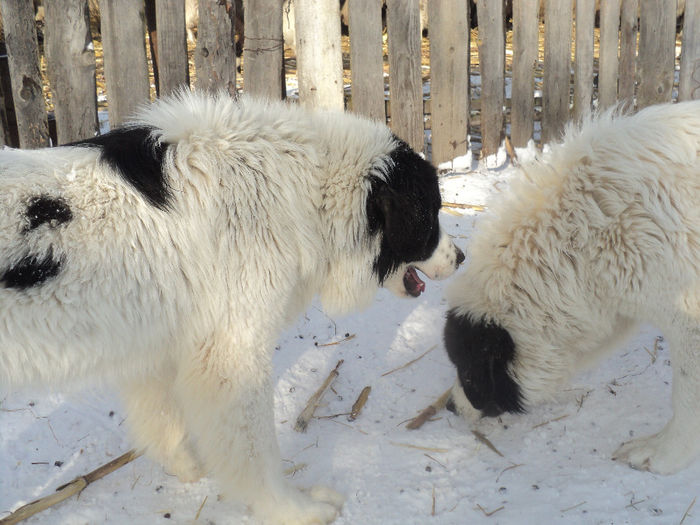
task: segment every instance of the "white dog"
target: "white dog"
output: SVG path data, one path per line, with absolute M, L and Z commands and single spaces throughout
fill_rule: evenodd
M 343 499 L 328 488 L 301 493 L 284 480 L 274 428 L 271 361 L 278 332 L 319 294 L 326 309 L 336 313 L 366 306 L 382 285 L 403 296 L 419 296 L 425 286 L 415 269 L 436 280 L 450 276 L 464 257 L 439 226 L 440 193 L 435 169 L 382 125 L 340 112 L 309 112 L 290 105 L 184 93 L 144 109 L 132 125 L 68 147 L 29 151 L 1 150 L 0 157 L 0 385 L 4 390 L 32 383 L 60 384 L 73 379 L 111 380 L 122 391 L 135 443 L 184 481 L 212 473 L 225 493 L 247 501 L 258 515 L 274 523 L 327 523 L 335 518 Z
M 445 342 L 450 358 L 457 367 L 458 380 L 453 391 L 453 405 L 461 414 L 478 410 L 491 417 L 505 411 L 518 412 L 551 398 L 575 372 L 614 346 L 640 322 L 652 322 L 664 332 L 670 344 L 673 370 L 673 415 L 665 428 L 655 435 L 625 443 L 614 456 L 636 468 L 670 474 L 687 466 L 700 452 L 700 198 L 700 101 L 646 108 L 632 117 L 610 112 L 567 131 L 564 143 L 554 147 L 549 159 L 526 167 L 507 195 L 493 205 L 488 216 L 481 220 L 469 247 L 471 262 L 449 291 L 450 310 L 445 329 Z

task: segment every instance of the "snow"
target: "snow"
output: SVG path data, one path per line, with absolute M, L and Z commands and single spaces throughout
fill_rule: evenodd
M 648 325 L 614 355 L 580 376 L 554 401 L 523 415 L 508 415 L 471 424 L 445 410 L 417 431 L 405 430 L 405 422 L 436 399 L 454 382 L 454 371 L 444 351 L 441 335 L 446 306 L 442 295 L 450 282 L 427 282 L 427 292 L 418 299 L 400 300 L 381 290 L 369 310 L 333 320 L 315 304 L 281 336 L 275 358 L 276 422 L 285 468 L 303 467 L 290 476 L 298 486 L 326 484 L 344 493 L 347 499 L 337 525 L 441 524 L 657 524 L 700 523 L 700 506 L 691 507 L 699 494 L 700 461 L 677 475 L 666 477 L 634 470 L 609 459 L 619 444 L 633 437 L 657 432 L 670 417 L 671 372 L 668 348 L 657 330 Z M 0 518 L 31 500 L 51 493 L 56 487 L 90 471 L 130 449 L 123 409 L 115 393 L 97 387 L 72 393 L 20 391 L 0 400 Z M 195 523 L 200 524 L 257 524 L 242 504 L 221 500 L 211 479 L 185 485 L 143 456 L 86 488 L 82 493 L 31 518 L 25 523 L 50 525 Z M 470 168 L 459 158 L 459 169 L 440 176 L 444 201 L 485 206 L 518 172 L 510 163 L 492 171 L 474 161 Z M 367 403 L 359 417 L 350 423 L 345 416 L 312 420 L 305 434 L 294 432 L 292 424 L 306 402 L 341 358 L 340 373 L 317 412 L 319 416 L 347 413 L 364 386 L 373 387 Z M 465 246 L 481 211 L 477 207 L 444 211 L 440 220 L 461 247 Z M 498 455 L 472 433 L 477 429 L 503 456 Z

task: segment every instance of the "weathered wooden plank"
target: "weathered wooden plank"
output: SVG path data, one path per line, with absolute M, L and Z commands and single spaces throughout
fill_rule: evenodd
M 482 100 L 481 119 L 482 148 L 481 157 L 486 158 L 497 153 L 502 141 L 504 130 L 504 115 L 503 110 L 505 95 L 504 91 L 505 69 L 505 47 L 503 2 L 499 0 L 477 0 L 478 25 L 478 42 L 481 82 L 481 96 Z
M 320 2 L 316 0 L 295 0 L 296 16 L 297 70 L 300 104 L 309 107 L 320 107 L 340 110 L 344 108 L 342 59 L 339 3 L 334 1 Z
M 48 1 L 45 5 L 45 37 L 44 46 L 47 64 L 47 70 L 53 98 L 58 143 L 62 144 L 96 136 L 98 132 L 95 53 L 89 26 L 88 0 L 64 0 L 60 3 Z
M 638 66 L 638 77 L 639 83 L 637 99 L 639 108 L 658 103 L 671 101 L 674 78 L 675 49 L 676 0 L 641 1 L 640 10 L 640 32 Z
M 236 93 L 236 61 L 234 35 L 232 15 L 235 8 L 231 0 L 199 0 L 199 17 L 197 33 L 197 45 L 195 53 L 196 83 L 197 90 L 204 91 L 212 91 L 225 90 L 233 97 Z
M 468 0 L 443 0 L 439 2 L 429 2 L 428 9 L 431 30 L 430 47 L 430 65 L 431 79 L 430 90 L 432 102 L 432 161 L 436 165 L 466 154 L 468 149 L 468 88 L 469 84 L 468 69 L 469 35 Z
M 145 43 L 145 15 L 143 2 L 135 2 L 131 0 L 100 0 L 101 33 L 104 56 L 104 67 L 110 127 L 114 128 L 121 124 L 133 114 L 137 107 L 150 99 L 150 92 Z
M 42 88 L 42 83 L 39 66 L 36 31 L 34 25 L 34 13 L 32 0 L 0 0 L 0 10 L 3 16 L 5 39 L 7 50 L 12 90 L 18 130 L 20 148 L 35 148 L 49 145 L 48 121 Z
M 12 147 L 19 147 L 19 143 L 17 133 L 16 119 L 14 117 L 14 106 L 12 98 L 12 92 L 8 62 L 8 58 L 5 52 L 0 55 L 0 128 L 2 128 L 2 137 L 0 137 L 1 145 L 6 145 Z
M 424 137 L 422 103 L 420 11 L 418 0 L 387 0 L 387 18 L 390 98 L 392 103 L 393 111 L 390 125 L 393 131 L 417 151 L 424 151 Z
M 572 0 L 544 0 L 545 12 L 545 39 L 544 60 L 542 134 L 543 143 L 559 139 L 564 126 L 569 118 L 571 54 L 571 38 Z
M 0 81 L 0 147 L 7 145 L 10 146 L 9 130 L 5 108 L 6 102 L 3 87 L 3 82 Z
M 476 8 L 479 18 L 479 35 L 477 43 L 479 50 L 479 70 L 481 74 L 481 157 L 486 158 L 497 153 L 503 138 L 503 103 L 505 99 L 505 40 L 503 24 L 503 2 L 499 0 L 477 0 Z
M 511 142 L 514 147 L 525 147 L 532 137 L 534 121 L 534 69 L 537 61 L 539 0 L 515 0 L 513 4 L 513 51 L 511 133 Z
M 598 91 L 598 108 L 604 109 L 615 104 L 617 99 L 619 63 L 618 56 L 621 0 L 601 0 L 600 9 L 600 35 L 599 58 Z
M 700 99 L 700 0 L 685 0 L 685 9 L 680 69 L 679 90 L 678 97 L 680 101 Z
M 622 4 L 620 26 L 620 45 L 619 68 L 618 91 L 618 99 L 629 104 L 633 103 L 635 92 L 636 60 L 637 54 L 638 18 L 639 0 L 624 0 Z
M 590 111 L 593 97 L 594 35 L 595 7 L 596 0 L 577 0 L 576 4 L 575 39 L 574 91 L 573 116 L 577 120 Z
M 382 47 L 382 0 L 353 0 L 348 2 L 349 14 L 350 49 L 352 91 L 352 111 L 378 121 L 386 122 L 384 106 L 383 54 Z
M 187 52 L 185 18 L 185 0 L 156 0 L 157 53 L 159 96 L 164 96 L 173 92 L 184 86 L 189 86 L 189 73 Z
M 283 83 L 283 67 L 284 44 L 282 27 L 283 21 L 282 1 L 278 0 L 244 0 L 244 9 L 245 13 L 265 13 L 265 16 L 247 16 L 245 22 L 245 46 L 243 51 L 244 75 L 244 87 L 246 92 L 273 99 L 280 99 L 285 90 Z

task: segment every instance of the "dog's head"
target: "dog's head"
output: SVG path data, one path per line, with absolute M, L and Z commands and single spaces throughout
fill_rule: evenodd
M 463 415 L 474 409 L 486 416 L 497 416 L 504 412 L 524 412 L 523 398 L 520 386 L 512 374 L 516 349 L 515 345 L 508 331 L 494 322 L 483 319 L 474 320 L 454 309 L 449 311 L 444 331 L 444 341 L 449 357 L 457 369 L 458 376 L 448 408 Z
M 391 152 L 385 178 L 372 178 L 366 204 L 367 217 L 370 236 L 380 236 L 379 252 L 373 266 L 373 271 L 380 284 L 397 295 L 417 297 L 425 290 L 425 284 L 418 275 L 417 269 L 430 279 L 443 279 L 451 276 L 466 256 L 454 245 L 447 233 L 442 230 L 438 218 L 441 202 L 437 174 L 434 167 L 411 149 L 406 143 L 397 139 L 395 149 Z

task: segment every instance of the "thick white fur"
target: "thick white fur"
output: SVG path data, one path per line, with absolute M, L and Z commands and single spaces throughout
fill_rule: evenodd
M 289 105 L 183 93 L 145 108 L 135 122 L 155 127 L 157 139 L 176 145 L 166 150 L 166 171 L 172 197 L 169 210 L 158 209 L 98 159 L 98 149 L 70 147 L 32 151 L 2 150 L 0 154 L 0 260 L 3 267 L 30 252 L 43 254 L 51 247 L 65 261 L 61 274 L 44 284 L 22 291 L 0 287 L 0 389 L 36 383 L 56 385 L 74 379 L 114 381 L 123 394 L 135 443 L 184 481 L 211 472 L 225 493 L 249 503 L 259 516 L 273 523 L 324 523 L 334 520 L 343 498 L 327 488 L 304 493 L 288 485 L 283 476 L 274 428 L 271 360 L 278 332 L 319 294 L 328 312 L 344 312 L 368 305 L 379 286 L 371 268 L 379 250 L 379 239 L 368 239 L 365 203 L 369 187 L 368 175 L 384 178 L 395 141 L 387 127 L 342 113 L 313 113 Z M 60 195 L 72 209 L 73 221 L 55 228 L 44 225 L 26 234 L 26 200 L 39 194 Z M 443 254 L 421 263 L 428 271 L 445 278 Z
M 480 221 L 468 249 L 471 259 L 465 272 L 458 277 L 449 293 L 450 305 L 463 315 L 495 321 L 510 333 L 517 351 L 510 372 L 520 387 L 526 406 L 548 400 L 577 371 L 617 345 L 639 322 L 651 322 L 664 331 L 671 349 L 673 372 L 673 414 L 666 427 L 655 436 L 634 440 L 622 446 L 614 455 L 637 468 L 672 474 L 690 463 L 700 452 L 700 213 L 700 101 L 646 108 L 633 116 L 621 116 L 613 110 L 568 130 L 562 145 L 555 146 L 548 158 L 525 167 L 506 194 L 494 200 L 489 214 Z M 468 412 L 466 397 L 457 384 L 454 390 L 457 403 Z

